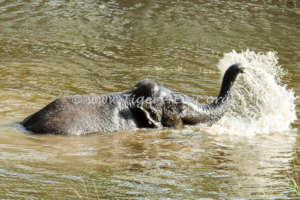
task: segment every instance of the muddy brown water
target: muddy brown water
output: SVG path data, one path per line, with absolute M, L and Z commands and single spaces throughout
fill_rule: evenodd
M 282 133 L 256 134 L 252 137 L 227 134 L 210 134 L 200 129 L 186 129 L 144 130 L 106 134 L 102 133 L 79 137 L 67 137 L 48 135 L 41 136 L 25 133 L 16 123 L 56 98 L 64 95 L 115 92 L 131 88 L 139 79 L 151 78 L 175 90 L 189 94 L 216 95 L 220 84 L 220 73 L 215 66 L 226 52 L 250 49 L 256 52 L 277 51 L 280 64 L 290 73 L 283 79 L 289 88 L 293 88 L 298 97 L 300 93 L 300 1 L 245 1 L 241 0 L 221 1 L 167 1 L 69 0 L 54 0 L 16 1 L 0 0 L 0 199 L 300 199 L 296 184 L 300 184 L 300 156 L 299 119 L 291 125 L 295 129 Z

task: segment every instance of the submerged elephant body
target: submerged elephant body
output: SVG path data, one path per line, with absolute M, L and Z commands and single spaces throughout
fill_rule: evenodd
M 216 100 L 209 104 L 200 104 L 195 100 L 183 94 L 171 90 L 151 80 L 145 80 L 138 82 L 132 90 L 104 95 L 91 94 L 87 95 L 78 95 L 60 98 L 52 102 L 39 111 L 26 118 L 22 123 L 26 129 L 36 133 L 47 133 L 71 135 L 79 135 L 96 132 L 111 132 L 121 130 L 129 130 L 141 128 L 176 127 L 184 125 L 192 125 L 200 123 L 206 123 L 211 124 L 220 119 L 224 114 L 229 106 L 230 98 L 229 91 L 238 74 L 244 70 L 236 64 L 229 67 L 224 76 L 220 93 Z

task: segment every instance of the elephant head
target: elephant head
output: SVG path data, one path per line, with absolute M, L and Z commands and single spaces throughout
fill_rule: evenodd
M 146 101 L 142 101 L 136 104 L 136 108 L 143 112 L 148 121 L 150 126 L 155 127 L 179 127 L 183 125 L 194 125 L 200 123 L 204 123 L 210 125 L 219 120 L 226 112 L 230 105 L 230 90 L 239 73 L 243 73 L 243 68 L 238 64 L 234 64 L 228 68 L 224 75 L 219 95 L 211 104 L 201 104 L 193 98 L 181 93 L 173 91 L 167 88 L 150 80 L 144 80 L 140 82 L 135 86 L 134 93 L 137 95 L 135 99 L 142 97 Z

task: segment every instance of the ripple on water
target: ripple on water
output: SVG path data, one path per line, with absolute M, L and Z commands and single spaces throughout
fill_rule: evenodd
M 104 199 L 200 199 L 298 199 L 291 183 L 291 177 L 299 186 L 299 147 L 298 130 L 287 129 L 279 133 L 282 124 L 290 124 L 294 116 L 285 114 L 299 111 L 298 107 L 288 112 L 281 110 L 290 104 L 285 100 L 291 97 L 289 88 L 294 88 L 295 96 L 299 96 L 299 1 L 201 1 L 101 1 L 96 0 L 54 1 L 38 0 L 29 2 L 2 0 L 0 4 L 0 122 L 0 199 L 97 199 L 97 195 Z M 215 127 L 187 127 L 183 129 L 143 130 L 110 134 L 98 134 L 85 137 L 65 137 L 49 135 L 30 135 L 14 124 L 59 96 L 74 94 L 114 92 L 129 89 L 140 79 L 151 78 L 175 90 L 189 94 L 218 95 L 221 71 L 216 67 L 225 52 L 238 51 L 251 49 L 257 57 L 264 58 L 265 52 L 276 51 L 283 68 L 289 71 L 290 77 L 283 77 L 282 81 L 289 86 L 278 92 L 277 109 L 263 106 L 259 109 L 249 102 L 245 107 L 239 105 Z M 249 115 L 244 122 L 238 119 L 236 125 L 233 117 L 237 115 L 246 108 L 257 111 L 255 116 L 271 114 L 252 129 L 249 128 Z M 252 73 L 255 83 L 264 83 L 264 88 L 277 89 L 262 77 Z M 237 53 L 234 58 L 249 58 Z M 298 119 L 292 127 L 300 127 Z M 256 93 L 255 100 L 262 96 Z M 246 106 L 253 105 L 255 110 Z M 244 134 L 248 131 L 256 134 Z

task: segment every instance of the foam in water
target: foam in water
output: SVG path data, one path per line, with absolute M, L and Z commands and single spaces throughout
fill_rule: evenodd
M 225 54 L 223 58 L 219 61 L 218 67 L 223 74 L 229 66 L 235 63 L 241 63 L 245 69 L 245 73 L 236 81 L 232 90 L 232 105 L 230 109 L 220 121 L 210 128 L 209 132 L 237 134 L 249 135 L 256 133 L 265 133 L 282 132 L 291 130 L 291 123 L 297 119 L 295 104 L 294 102 L 296 98 L 292 89 L 288 89 L 287 86 L 281 83 L 282 76 L 286 73 L 278 62 L 278 58 L 275 52 L 269 52 L 265 54 L 252 52 L 254 51 L 247 50 L 247 51 L 239 53 L 235 51 Z

